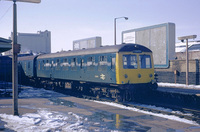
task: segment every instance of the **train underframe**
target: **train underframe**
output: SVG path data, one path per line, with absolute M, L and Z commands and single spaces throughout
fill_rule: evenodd
M 148 96 L 148 93 L 157 88 L 157 85 L 158 84 L 149 82 L 150 83 L 136 84 L 121 84 L 121 85 L 105 83 L 101 83 L 89 82 L 82 81 L 66 80 L 58 79 L 38 78 L 31 78 L 33 79 L 29 79 L 29 84 L 36 87 L 42 87 L 46 89 L 54 90 L 63 93 L 68 93 L 75 94 L 79 96 L 83 96 L 83 95 L 96 97 L 97 99 L 102 98 L 109 98 L 114 100 L 117 102 L 128 101 L 132 101 L 136 99 L 141 99 L 145 96 Z

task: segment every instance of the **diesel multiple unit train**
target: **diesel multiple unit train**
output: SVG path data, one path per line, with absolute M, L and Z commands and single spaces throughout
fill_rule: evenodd
M 129 100 L 133 99 L 134 93 L 148 91 L 152 89 L 156 89 L 157 85 L 154 79 L 154 66 L 152 54 L 151 50 L 141 45 L 135 44 L 122 44 L 120 45 L 99 47 L 99 48 L 76 50 L 57 53 L 45 54 L 33 56 L 26 56 L 18 58 L 19 64 L 20 77 L 23 83 L 30 83 L 47 88 L 51 88 L 60 91 L 64 90 L 71 91 L 77 93 L 89 95 L 100 96 L 104 96 L 112 98 L 119 100 Z

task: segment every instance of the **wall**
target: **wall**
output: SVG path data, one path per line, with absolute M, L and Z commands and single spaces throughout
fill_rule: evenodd
M 196 59 L 200 59 L 200 51 L 194 51 L 190 52 L 189 50 L 188 55 L 189 53 L 189 59 L 192 60 Z M 176 58 L 179 60 L 185 60 L 186 56 L 186 52 L 177 52 L 176 54 Z
M 155 69 L 155 73 L 158 75 L 158 82 L 176 83 L 185 84 L 186 82 L 186 69 L 185 60 L 171 60 L 169 64 L 169 68 L 165 69 Z M 200 77 L 199 73 L 200 69 L 200 60 L 198 59 L 194 60 L 189 60 L 189 84 L 193 84 L 198 85 L 200 84 Z M 177 74 L 175 74 L 175 71 L 177 71 Z

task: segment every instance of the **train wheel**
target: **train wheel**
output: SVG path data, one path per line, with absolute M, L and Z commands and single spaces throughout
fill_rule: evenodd
M 122 102 L 123 100 L 122 96 L 119 94 L 117 94 L 116 97 L 115 102 Z
M 125 93 L 125 101 L 131 101 L 132 99 L 132 93 L 127 91 Z

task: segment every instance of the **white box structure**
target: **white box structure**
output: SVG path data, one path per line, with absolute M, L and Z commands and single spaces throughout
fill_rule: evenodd
M 101 37 L 91 37 L 93 38 L 89 38 L 77 40 L 73 41 L 73 50 L 87 49 L 92 48 L 100 47 L 101 45 Z
M 154 59 L 154 67 L 157 68 L 168 68 L 169 66 L 169 60 L 173 60 L 175 57 L 175 24 L 173 23 L 165 23 L 163 24 L 155 25 L 141 28 L 124 31 L 122 33 L 122 42 L 125 43 L 134 43 L 142 45 L 147 47 L 151 49 L 153 53 Z

